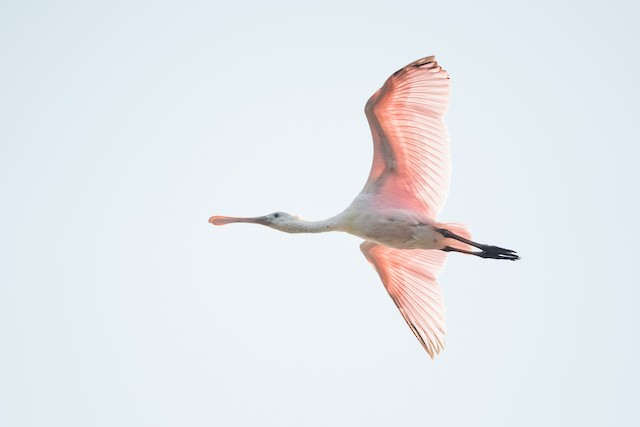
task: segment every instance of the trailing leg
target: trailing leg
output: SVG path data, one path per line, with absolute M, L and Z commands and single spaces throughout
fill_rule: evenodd
M 480 251 L 471 251 L 453 247 L 451 246 L 447 246 L 441 250 L 447 252 L 458 252 L 477 256 L 482 258 L 516 260 L 521 258 L 512 250 L 490 245 L 481 244 L 470 240 L 456 234 L 446 229 L 436 229 L 437 232 L 443 235 L 443 237 L 453 239 L 474 247 L 480 249 Z

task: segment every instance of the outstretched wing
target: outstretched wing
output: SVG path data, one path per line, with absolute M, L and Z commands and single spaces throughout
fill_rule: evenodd
M 399 250 L 365 240 L 360 246 L 364 255 L 378 273 L 386 289 L 414 334 L 428 353 L 432 358 L 444 348 L 444 337 L 446 333 L 443 295 L 437 279 L 445 264 L 447 253 L 439 250 Z
M 433 55 L 416 61 L 395 72 L 367 102 L 365 111 L 372 133 L 374 145 L 374 156 L 372 168 L 363 192 L 374 196 L 374 202 L 382 206 L 406 209 L 416 209 L 435 219 L 442 209 L 449 191 L 451 167 L 448 132 L 443 118 L 448 108 L 450 97 L 450 81 L 447 72 L 438 65 Z

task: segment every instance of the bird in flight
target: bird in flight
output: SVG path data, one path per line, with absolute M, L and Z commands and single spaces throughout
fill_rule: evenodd
M 365 110 L 373 138 L 374 152 L 372 168 L 364 188 L 344 211 L 326 220 L 310 221 L 282 212 L 251 218 L 212 216 L 208 221 L 216 226 L 234 223 L 250 223 L 259 224 L 288 233 L 315 233 L 337 231 L 349 233 L 366 240 L 359 246 L 365 257 L 377 272 L 386 289 L 409 327 L 431 358 L 444 348 L 444 337 L 446 333 L 443 295 L 437 279 L 444 266 L 448 253 L 455 252 L 491 259 L 519 260 L 515 251 L 472 241 L 468 227 L 464 224 L 438 222 L 436 218 L 442 209 L 449 191 L 451 167 L 448 131 L 443 118 L 448 108 L 450 97 L 450 81 L 448 73 L 440 67 L 432 55 L 411 63 L 392 74 L 366 103 Z

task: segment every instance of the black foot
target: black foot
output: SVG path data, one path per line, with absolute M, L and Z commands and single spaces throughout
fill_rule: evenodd
M 495 246 L 483 245 L 479 245 L 478 248 L 481 249 L 481 252 L 471 252 L 472 254 L 483 258 L 496 259 L 503 259 L 510 260 L 514 261 L 520 259 L 520 258 L 515 251 Z
M 487 259 L 502 259 L 515 261 L 521 258 L 512 250 L 502 248 L 494 246 L 483 245 L 479 245 L 481 251 L 469 251 L 451 247 L 448 246 L 442 249 L 443 251 L 448 252 L 457 252 L 476 256 Z

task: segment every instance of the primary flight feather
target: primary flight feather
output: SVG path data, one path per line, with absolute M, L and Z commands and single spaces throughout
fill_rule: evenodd
M 308 221 L 281 211 L 260 217 L 247 218 L 212 216 L 208 221 L 217 226 L 236 222 L 257 223 L 288 233 L 312 233 L 332 231 L 348 232 L 366 240 L 360 245 L 364 255 L 378 273 L 386 289 L 413 333 L 432 359 L 443 349 L 446 331 L 442 291 L 437 279 L 444 266 L 448 252 L 456 252 L 494 259 L 518 260 L 519 256 L 512 250 L 473 242 L 465 224 L 436 222 L 436 218 L 442 209 L 449 191 L 451 167 L 448 131 L 443 119 L 448 108 L 450 97 L 450 80 L 447 72 L 440 67 L 432 55 L 411 63 L 395 72 L 367 102 L 365 108 L 374 143 L 374 157 L 369 177 L 362 191 L 342 213 L 323 221 Z

